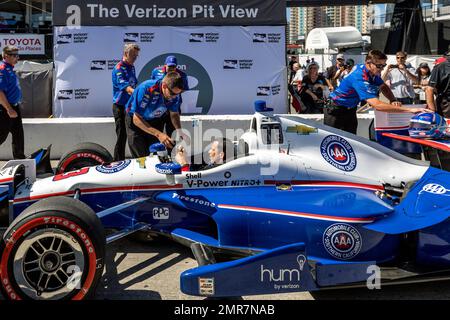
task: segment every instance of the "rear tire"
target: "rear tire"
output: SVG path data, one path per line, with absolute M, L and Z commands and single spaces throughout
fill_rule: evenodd
M 68 172 L 80 169 L 84 167 L 94 166 L 112 162 L 113 159 L 109 151 L 102 146 L 96 143 L 86 142 L 77 145 L 63 155 L 60 160 L 57 166 L 56 174 L 60 174 L 66 172 Z
M 39 201 L 26 209 L 15 219 L 6 232 L 0 242 L 0 289 L 6 298 L 12 300 L 31 299 L 66 300 L 70 299 L 77 300 L 85 299 L 94 293 L 104 268 L 105 252 L 105 234 L 102 224 L 91 208 L 80 201 L 72 198 L 60 197 L 54 197 Z

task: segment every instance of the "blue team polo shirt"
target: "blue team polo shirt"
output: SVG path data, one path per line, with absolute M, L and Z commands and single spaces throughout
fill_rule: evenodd
M 178 112 L 181 102 L 181 96 L 179 95 L 175 98 L 169 101 L 165 99 L 161 90 L 161 80 L 147 80 L 141 84 L 136 88 L 126 106 L 127 113 L 131 116 L 135 113 L 139 114 L 144 120 L 153 120 L 162 117 L 166 112 L 168 110 L 172 112 Z
M 334 102 L 337 105 L 351 109 L 352 108 L 356 108 L 360 101 L 374 98 L 378 98 L 380 86 L 385 83 L 380 76 L 372 76 L 364 64 L 358 64 L 355 68 L 349 75 L 342 80 L 340 84 L 330 95 L 330 97 Z
M 19 103 L 22 97 L 22 92 L 20 87 L 19 80 L 17 76 L 14 71 L 14 66 L 11 65 L 4 61 L 0 62 L 0 90 L 3 91 L 9 103 L 12 105 Z
M 125 89 L 129 86 L 136 89 L 137 83 L 137 79 L 135 70 L 134 66 L 128 64 L 124 61 L 120 61 L 115 67 L 112 72 L 113 94 L 113 103 L 125 106 L 131 96 L 127 93 Z
M 163 78 L 167 73 L 167 67 L 165 64 L 164 66 L 153 69 L 151 77 L 151 80 L 159 80 Z M 183 82 L 183 89 L 184 91 L 189 90 L 188 83 L 187 74 L 182 71 L 177 69 L 173 72 L 177 72 L 181 77 Z

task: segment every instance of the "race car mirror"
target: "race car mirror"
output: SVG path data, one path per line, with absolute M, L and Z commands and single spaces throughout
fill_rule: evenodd
M 167 163 L 163 163 L 157 164 L 155 165 L 155 169 L 157 173 L 164 174 L 166 175 L 167 183 L 170 185 L 174 185 L 176 184 L 174 176 L 182 173 L 182 168 L 180 164 L 179 164 L 171 162 Z
M 171 162 L 172 163 L 164 163 L 156 164 L 155 166 L 156 172 L 161 173 L 159 174 L 174 175 L 181 174 L 182 172 L 182 168 L 180 164 L 175 163 Z
M 169 160 L 168 156 L 168 152 L 164 144 L 160 143 L 154 143 L 156 144 L 152 144 L 149 148 L 149 150 L 151 154 L 155 154 L 156 153 L 160 158 L 161 162 L 168 162 Z
M 281 124 L 277 123 L 267 123 L 261 125 L 261 134 L 262 140 L 265 145 L 279 144 L 283 144 L 283 137 L 282 128 Z
M 157 153 L 167 151 L 167 150 L 164 144 L 160 143 L 153 143 L 149 148 L 150 153 Z

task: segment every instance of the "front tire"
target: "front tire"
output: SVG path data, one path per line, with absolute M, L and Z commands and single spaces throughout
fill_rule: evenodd
M 80 201 L 72 198 L 56 197 L 36 202 L 15 219 L 4 235 L 0 242 L 0 289 L 5 297 L 12 300 L 30 299 L 43 300 L 79 300 L 87 298 L 94 293 L 104 268 L 105 248 L 105 236 L 103 226 L 91 208 Z

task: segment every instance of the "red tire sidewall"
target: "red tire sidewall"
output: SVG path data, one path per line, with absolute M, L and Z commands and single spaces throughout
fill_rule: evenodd
M 96 161 L 100 164 L 103 164 L 105 161 L 102 157 L 94 153 L 90 152 L 77 152 L 65 159 L 61 165 L 57 173 L 57 174 L 65 172 L 65 169 L 74 161 L 80 158 L 87 158 L 92 159 Z
M 11 255 L 14 250 L 16 244 L 24 234 L 33 229 L 44 226 L 59 226 L 62 230 L 67 231 L 72 235 L 76 237 L 79 243 L 84 248 L 83 252 L 88 254 L 87 261 L 88 274 L 84 277 L 85 279 L 78 293 L 71 298 L 74 300 L 81 300 L 85 297 L 93 283 L 95 278 L 97 267 L 97 253 L 94 244 L 91 240 L 86 231 L 76 223 L 65 217 L 46 215 L 39 217 L 35 217 L 16 227 L 14 231 L 4 237 L 4 249 L 1 254 L 0 267 L 0 281 L 7 298 L 11 300 L 22 300 L 21 295 L 16 292 L 14 288 L 14 280 L 10 280 L 10 274 L 8 271 L 8 264 L 10 263 Z

